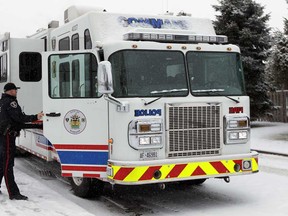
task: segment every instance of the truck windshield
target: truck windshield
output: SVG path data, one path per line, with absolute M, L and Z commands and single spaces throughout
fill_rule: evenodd
M 113 97 L 155 97 L 184 96 L 188 95 L 188 88 L 186 75 L 185 71 L 184 54 L 178 51 L 165 51 L 125 50 L 114 53 L 109 59 L 113 68 L 114 88 Z
M 245 94 L 243 72 L 240 59 L 240 55 L 237 53 L 229 53 L 225 52 L 221 53 L 217 52 L 188 52 L 187 55 L 188 71 L 192 90 L 192 94 L 196 96 L 209 96 L 213 95 L 217 96 L 222 95 L 240 96 Z

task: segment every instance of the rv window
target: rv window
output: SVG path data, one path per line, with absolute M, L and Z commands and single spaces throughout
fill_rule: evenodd
M 70 50 L 70 38 L 68 37 L 66 37 L 60 40 L 59 41 L 59 51 L 64 50 Z
M 49 56 L 49 94 L 51 98 L 94 98 L 99 97 L 97 90 L 97 60 L 93 54 L 86 53 L 84 54 L 57 54 Z
M 79 34 L 75 34 L 73 35 L 72 36 L 72 50 L 79 50 Z
M 0 57 L 0 73 L 1 77 L 0 78 L 0 82 L 6 82 L 7 80 L 7 55 L 5 54 L 1 56 Z
M 92 43 L 90 33 L 88 29 L 86 29 L 84 33 L 84 42 L 85 44 L 84 45 L 85 49 L 92 49 Z
M 19 77 L 21 81 L 33 82 L 37 82 L 41 80 L 42 76 L 42 58 L 40 53 L 30 52 L 24 52 L 19 55 Z

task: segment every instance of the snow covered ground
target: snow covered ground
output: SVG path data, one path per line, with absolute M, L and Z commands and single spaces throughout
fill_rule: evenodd
M 272 151 L 274 152 L 288 154 L 288 124 L 282 123 L 257 122 L 255 122 L 251 125 L 253 126 L 252 130 L 251 145 L 252 149 L 257 149 L 267 151 Z
M 215 179 L 210 179 L 201 186 L 196 187 L 192 186 L 183 189 L 179 188 L 149 193 L 141 191 L 135 192 L 135 200 L 142 200 L 153 204 L 153 212 L 144 212 L 144 215 L 189 215 L 204 216 L 209 215 L 217 216 L 244 215 L 265 216 L 267 215 L 288 216 L 288 158 L 270 155 L 266 155 L 260 154 L 260 172 L 254 175 L 240 176 L 231 178 L 231 182 L 227 185 L 223 180 Z M 56 179 L 42 178 L 32 170 L 28 170 L 24 160 L 17 157 L 15 170 L 16 180 L 20 188 L 21 192 L 29 197 L 29 201 L 21 201 L 9 200 L 4 182 L 2 185 L 2 194 L 0 194 L 0 216 L 7 216 L 76 216 L 129 215 L 135 215 L 134 213 L 121 211 L 101 199 L 88 200 L 79 198 L 73 195 L 68 185 Z M 253 124 L 252 133 L 252 148 L 262 150 L 279 152 L 288 154 L 288 124 L 274 123 L 266 123 L 258 122 Z

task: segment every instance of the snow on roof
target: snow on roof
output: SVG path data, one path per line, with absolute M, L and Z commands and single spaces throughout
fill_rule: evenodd
M 97 40 L 101 41 L 122 40 L 125 33 L 130 32 L 152 32 L 162 34 L 160 33 L 185 34 L 214 35 L 216 35 L 213 25 L 211 20 L 207 19 L 194 18 L 190 17 L 161 16 L 141 15 L 125 14 L 105 13 L 91 13 L 91 22 L 93 27 L 93 31 L 96 36 Z

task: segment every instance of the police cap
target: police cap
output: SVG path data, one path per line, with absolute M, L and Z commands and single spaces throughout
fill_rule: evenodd
M 16 90 L 21 88 L 19 87 L 15 87 L 17 86 L 13 83 L 7 83 L 4 87 L 4 92 L 11 90 L 15 90 L 14 89 Z

